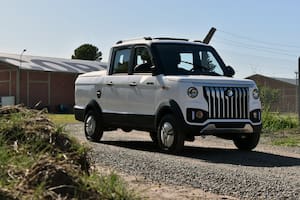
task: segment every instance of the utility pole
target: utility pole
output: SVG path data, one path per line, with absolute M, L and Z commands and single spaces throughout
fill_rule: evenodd
M 299 96 L 298 89 L 298 71 L 295 71 L 295 85 L 296 83 L 295 92 L 295 112 L 298 112 L 298 94 Z
M 299 99 L 300 95 L 300 77 L 299 79 L 300 75 L 299 73 L 300 71 L 300 56 L 298 59 L 298 85 L 297 83 L 298 90 L 298 94 L 297 92 L 298 96 L 297 102 L 298 106 L 298 119 L 300 123 L 300 97 Z
M 20 59 L 19 61 L 20 63 L 16 73 L 16 104 L 20 104 L 20 76 L 22 64 L 22 57 L 23 55 L 26 51 L 26 49 L 23 49 L 20 55 Z

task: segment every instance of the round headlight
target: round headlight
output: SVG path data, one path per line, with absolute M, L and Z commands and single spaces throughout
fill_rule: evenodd
M 198 96 L 198 92 L 197 88 L 193 87 L 189 87 L 191 88 L 188 88 L 187 93 L 190 98 L 194 98 Z
M 259 90 L 256 88 L 255 88 L 252 93 L 254 99 L 258 99 L 259 97 Z

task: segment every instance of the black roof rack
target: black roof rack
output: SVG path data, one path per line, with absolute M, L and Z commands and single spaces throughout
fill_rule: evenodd
M 162 37 L 158 37 L 153 39 L 164 40 L 175 40 L 186 41 L 190 41 L 187 39 L 180 38 L 176 38 Z
M 194 40 L 193 42 L 204 43 L 200 40 Z
M 127 41 L 131 41 L 141 39 L 148 40 L 152 40 L 152 38 L 150 37 L 141 37 L 143 38 L 139 38 L 124 40 L 120 40 L 117 42 L 116 43 L 116 44 L 120 44 Z

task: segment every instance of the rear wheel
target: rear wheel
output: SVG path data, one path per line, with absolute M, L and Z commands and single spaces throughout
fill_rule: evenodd
M 100 114 L 92 110 L 88 111 L 85 117 L 84 124 L 84 129 L 86 138 L 91 141 L 96 141 L 94 142 L 100 141 L 101 138 L 103 134 L 103 128 L 101 116 Z
M 168 114 L 168 115 L 163 116 L 160 122 L 157 133 L 157 138 L 159 147 L 164 151 L 171 153 L 177 153 L 179 152 L 183 149 L 184 145 L 184 136 L 179 127 L 179 124 L 176 119 L 173 115 Z
M 243 150 L 249 151 L 255 148 L 257 145 L 259 141 L 260 137 L 260 132 L 255 132 L 245 136 L 239 137 L 233 139 L 235 145 L 238 149 Z

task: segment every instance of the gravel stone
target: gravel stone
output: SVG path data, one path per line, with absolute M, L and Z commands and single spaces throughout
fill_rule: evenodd
M 89 143 L 93 150 L 92 154 L 97 164 L 104 165 L 131 175 L 136 175 L 141 176 L 150 181 L 178 185 L 187 185 L 217 194 L 225 195 L 245 199 L 300 199 L 300 156 L 298 149 L 289 150 L 259 145 L 256 151 L 250 152 L 237 151 L 229 141 L 224 142 L 215 138 L 209 139 L 205 147 L 187 145 L 181 155 L 174 155 L 164 154 L 157 151 L 155 145 L 148 140 L 143 140 L 130 137 L 126 138 L 126 133 L 120 133 L 120 137 L 115 130 L 113 137 L 106 132 L 102 142 L 96 143 Z M 77 137 L 85 141 L 84 136 L 81 126 L 75 125 L 67 128 Z M 216 142 L 218 147 L 214 147 Z

